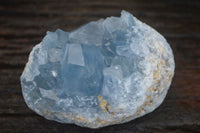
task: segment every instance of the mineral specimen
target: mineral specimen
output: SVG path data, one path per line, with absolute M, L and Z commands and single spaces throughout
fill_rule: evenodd
M 138 20 L 128 12 L 122 10 L 121 17 L 110 17 L 90 22 L 71 32 L 65 32 L 59 29 L 54 32 L 48 32 L 40 44 L 36 45 L 30 54 L 28 63 L 21 77 L 21 82 L 24 98 L 28 106 L 38 114 L 50 120 L 54 120 L 63 123 L 73 123 L 80 126 L 96 128 L 119 123 L 123 123 L 139 117 L 151 112 L 160 105 L 165 97 L 174 74 L 174 59 L 172 51 L 169 45 L 162 35 L 147 25 Z

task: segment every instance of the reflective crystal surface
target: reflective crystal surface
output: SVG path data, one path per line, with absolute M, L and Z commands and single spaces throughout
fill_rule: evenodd
M 71 32 L 66 32 L 59 29 L 54 32 L 48 32 L 40 44 L 36 45 L 30 53 L 29 60 L 21 77 L 21 82 L 24 98 L 28 106 L 38 114 L 48 119 L 64 123 L 73 123 L 77 125 L 93 128 L 96 128 L 119 123 L 123 123 L 144 115 L 152 111 L 161 104 L 166 95 L 168 89 L 174 74 L 174 57 L 171 49 L 165 38 L 152 28 L 138 20 L 128 12 L 122 10 L 121 17 L 110 17 L 90 22 Z

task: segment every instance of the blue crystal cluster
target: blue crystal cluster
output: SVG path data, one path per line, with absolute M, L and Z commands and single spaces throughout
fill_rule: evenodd
M 152 28 L 138 20 L 128 12 L 122 10 L 121 17 L 111 17 L 90 22 L 71 32 L 66 32 L 59 29 L 54 32 L 48 32 L 40 44 L 36 45 L 30 54 L 28 63 L 21 77 L 21 83 L 24 97 L 27 104 L 32 110 L 48 119 L 64 123 L 73 123 L 78 125 L 92 128 L 96 128 L 119 123 L 123 123 L 134 119 L 152 111 L 161 104 L 166 94 L 172 79 L 174 72 L 174 63 L 173 54 L 170 47 L 164 38 Z

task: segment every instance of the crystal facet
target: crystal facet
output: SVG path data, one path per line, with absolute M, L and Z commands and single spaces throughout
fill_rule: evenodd
M 152 28 L 138 20 L 128 12 L 122 10 L 121 17 L 111 17 L 90 22 L 71 32 L 65 32 L 59 29 L 54 32 L 48 32 L 40 44 L 35 46 L 29 56 L 29 60 L 21 77 L 21 83 L 24 97 L 27 104 L 30 108 L 40 115 L 48 119 L 57 121 L 63 123 L 73 123 L 78 125 L 92 128 L 96 128 L 119 123 L 123 123 L 134 119 L 144 115 L 152 111 L 160 105 L 165 97 L 174 73 L 174 57 L 171 49 L 165 38 Z

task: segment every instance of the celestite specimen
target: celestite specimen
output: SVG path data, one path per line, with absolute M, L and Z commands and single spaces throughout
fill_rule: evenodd
M 171 49 L 165 38 L 152 28 L 138 20 L 128 12 L 122 10 L 121 17 L 110 17 L 90 22 L 71 32 L 65 32 L 59 29 L 54 32 L 48 32 L 40 44 L 36 45 L 30 54 L 28 63 L 21 77 L 21 83 L 24 97 L 27 104 L 30 108 L 40 115 L 50 120 L 54 120 L 63 123 L 73 123 L 77 125 L 92 128 L 96 128 L 114 124 L 126 122 L 142 116 L 152 111 L 160 105 L 165 97 L 171 82 L 174 72 L 175 67 L 173 54 Z

